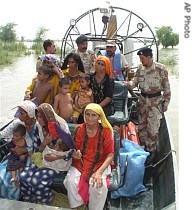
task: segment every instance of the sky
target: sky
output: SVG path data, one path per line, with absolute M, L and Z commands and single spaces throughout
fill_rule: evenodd
M 47 33 L 48 38 L 54 39 L 54 40 L 63 38 L 66 30 L 69 26 L 69 21 L 73 18 L 75 19 L 85 12 L 91 9 L 104 5 L 108 5 L 105 0 L 72 0 L 74 1 L 56 0 L 52 1 L 46 0 L 36 0 L 32 1 L 20 0 L 0 0 L 0 26 L 5 25 L 10 22 L 17 24 L 17 26 L 15 27 L 18 37 L 24 36 L 26 38 L 33 39 L 38 28 L 44 27 L 50 30 Z M 174 32 L 179 33 L 179 24 L 177 20 L 179 14 L 177 9 L 171 10 L 174 6 L 174 1 L 166 0 L 161 1 L 151 0 L 109 0 L 110 5 L 117 7 L 125 8 L 131 11 L 139 16 L 145 20 L 151 28 L 154 27 L 171 26 Z

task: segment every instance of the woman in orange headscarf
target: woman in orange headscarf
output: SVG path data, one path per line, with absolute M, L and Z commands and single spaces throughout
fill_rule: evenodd
M 94 96 L 94 103 L 96 103 L 100 105 L 103 109 L 104 112 L 106 116 L 110 116 L 110 115 L 114 114 L 114 110 L 112 98 L 113 98 L 114 86 L 114 80 L 115 79 L 111 78 L 112 71 L 111 73 L 111 66 L 109 58 L 108 58 L 105 56 L 100 56 L 96 59 L 95 64 L 95 71 L 93 75 L 91 75 L 91 86 Z

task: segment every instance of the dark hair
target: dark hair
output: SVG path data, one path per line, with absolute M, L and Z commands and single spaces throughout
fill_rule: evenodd
M 45 64 L 41 65 L 38 69 L 38 72 L 40 70 L 41 71 L 45 74 L 49 75 L 49 79 L 53 74 L 53 68 L 52 70 L 53 66 L 49 65 L 46 65 Z
M 43 47 L 46 52 L 48 46 L 49 48 L 54 42 L 54 40 L 52 40 L 48 39 L 43 42 Z
M 14 133 L 17 132 L 22 136 L 24 136 L 26 133 L 26 127 L 24 125 L 20 124 L 19 124 L 15 126 L 13 130 Z
M 84 68 L 83 63 L 80 56 L 78 54 L 74 53 L 69 53 L 65 58 L 62 66 L 61 69 L 67 69 L 68 63 L 69 58 L 73 58 L 73 60 L 75 60 L 78 65 L 78 70 L 79 70 L 84 73 L 85 73 L 85 72 Z
M 62 87 L 64 85 L 71 85 L 71 80 L 69 78 L 65 77 L 63 79 L 62 77 L 59 81 L 59 87 Z
M 57 138 L 57 143 L 59 147 L 59 149 L 63 151 L 67 151 L 71 149 L 70 148 L 63 140 L 59 138 L 58 140 Z
M 82 74 L 79 76 L 79 79 L 84 79 L 88 81 L 90 80 L 90 75 L 86 73 Z

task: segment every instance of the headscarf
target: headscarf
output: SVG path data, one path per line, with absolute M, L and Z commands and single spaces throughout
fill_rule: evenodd
M 84 113 L 84 122 L 86 122 L 85 118 L 85 114 L 86 110 L 91 110 L 97 113 L 100 117 L 100 122 L 102 126 L 102 127 L 111 129 L 113 131 L 111 124 L 109 123 L 106 117 L 102 108 L 99 104 L 93 103 L 88 104 L 85 108 Z
M 29 118 L 35 118 L 35 111 L 37 107 L 36 106 L 32 101 L 28 100 L 26 100 L 22 101 L 22 103 L 17 107 L 19 107 L 25 111 L 27 113 Z
M 110 59 L 108 57 L 104 56 L 101 56 L 101 55 L 97 57 L 95 61 L 96 62 L 100 61 L 104 61 L 105 65 L 105 71 L 111 78 L 112 74 L 111 67 Z
M 50 104 L 47 103 L 43 103 L 37 107 L 37 110 L 41 115 L 45 123 L 45 129 L 51 134 L 53 138 L 61 138 L 70 148 L 71 149 L 76 149 L 76 148 L 72 139 L 71 134 L 69 130 L 68 125 L 66 121 L 56 114 L 53 108 Z

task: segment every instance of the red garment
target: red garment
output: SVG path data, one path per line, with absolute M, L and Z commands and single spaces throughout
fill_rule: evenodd
M 91 175 L 102 165 L 106 158 L 109 153 L 114 153 L 114 141 L 112 133 L 110 129 L 108 128 L 102 128 L 102 132 L 101 134 L 102 138 L 99 139 L 100 125 L 99 128 L 96 134 L 92 137 L 88 137 L 88 141 L 86 145 L 85 153 L 83 154 L 82 155 L 83 164 L 82 165 L 82 161 L 77 159 L 73 159 L 72 165 L 76 168 L 81 172 L 81 174 L 78 186 L 78 191 L 83 200 L 85 204 L 87 204 L 89 199 L 89 193 L 88 195 L 89 189 L 89 185 L 87 181 L 86 183 L 86 178 L 89 174 L 90 172 L 89 170 L 91 166 L 94 162 L 95 157 L 96 159 L 96 154 L 99 140 L 102 139 L 100 158 L 99 162 L 95 164 L 94 168 Z M 78 132 L 77 130 L 75 141 L 76 147 L 76 148 L 81 151 L 82 151 L 83 147 L 85 132 L 85 125 L 84 123 L 79 126 Z
M 93 164 L 95 156 L 96 156 L 98 142 L 99 140 L 99 134 L 100 130 L 99 128 L 95 136 L 91 137 L 88 137 L 88 141 L 86 151 L 85 149 L 85 154 L 82 154 L 83 166 L 81 161 L 77 159 L 73 159 L 73 161 L 72 165 L 76 168 L 86 177 L 87 177 L 89 170 L 90 166 Z M 109 153 L 114 153 L 114 140 L 111 132 L 109 128 L 102 128 L 102 132 L 103 140 L 101 148 L 100 158 L 99 162 L 95 164 L 94 168 L 93 173 L 102 165 L 106 158 Z M 85 129 L 85 125 L 81 123 L 80 127 L 77 132 L 75 140 L 76 149 L 82 151 L 83 146 Z

